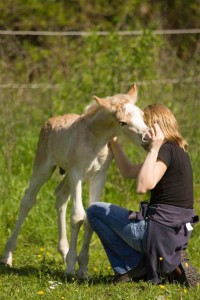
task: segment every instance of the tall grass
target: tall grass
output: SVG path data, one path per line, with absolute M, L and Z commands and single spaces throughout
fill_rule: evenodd
M 27 75 L 30 70 L 35 82 L 59 83 L 58 87 L 50 89 L 46 88 L 30 89 L 19 88 L 2 89 L 0 96 L 0 139 L 1 143 L 0 158 L 0 251 L 2 255 L 4 246 L 15 224 L 18 211 L 19 203 L 28 184 L 29 180 L 40 127 L 50 116 L 68 113 L 82 113 L 84 106 L 90 102 L 93 94 L 103 97 L 117 93 L 126 93 L 133 82 L 144 80 L 149 81 L 149 85 L 139 85 L 139 97 L 138 104 L 141 108 L 152 102 L 161 102 L 168 106 L 175 114 L 180 124 L 182 134 L 188 141 L 190 146 L 189 153 L 191 157 L 194 173 L 194 184 L 195 206 L 196 212 L 200 215 L 200 159 L 199 155 L 200 117 L 199 113 L 200 107 L 198 82 L 182 83 L 151 84 L 150 80 L 163 76 L 156 57 L 160 41 L 151 40 L 151 36 L 137 41 L 126 41 L 121 48 L 122 40 L 112 36 L 103 41 L 94 36 L 91 40 L 81 41 L 77 44 L 69 44 L 64 57 L 67 61 L 67 66 L 62 68 L 60 61 L 56 66 L 59 57 L 54 56 L 57 50 L 60 56 L 67 44 L 60 40 L 58 49 L 54 43 L 52 52 L 40 52 L 37 48 L 28 49 L 28 45 L 22 45 L 28 59 L 25 63 L 19 56 L 15 61 L 19 76 L 11 68 L 7 71 L 9 82 L 22 83 L 27 82 Z M 14 256 L 14 268 L 1 267 L 0 276 L 0 299 L 73 299 L 199 299 L 199 287 L 189 290 L 177 285 L 154 286 L 144 282 L 115 285 L 111 282 L 112 271 L 97 236 L 93 235 L 90 252 L 89 277 L 85 282 L 79 282 L 74 278 L 70 282 L 65 279 L 64 272 L 65 268 L 56 250 L 57 240 L 57 223 L 56 219 L 54 189 L 61 179 L 57 170 L 50 180 L 41 190 L 38 196 L 38 200 L 25 222 L 19 237 L 19 244 Z M 135 193 L 134 181 L 122 179 L 113 161 L 108 172 L 107 181 L 101 199 L 108 202 L 112 202 L 136 210 L 140 201 L 148 199 L 148 195 L 142 196 Z M 199 225 L 196 225 L 189 246 L 189 252 L 193 264 L 199 269 L 200 254 L 199 250 L 200 244 Z M 133 162 L 138 162 L 143 159 L 144 153 L 140 148 L 131 144 L 125 144 L 125 150 Z M 85 184 L 83 196 L 84 204 L 87 208 L 88 189 Z M 71 51 L 75 51 L 78 55 L 80 50 L 83 51 L 79 56 L 70 56 Z M 177 65 L 176 75 L 180 75 L 180 65 Z M 172 76 L 171 68 L 164 77 Z M 80 250 L 82 232 L 77 246 Z M 69 229 L 69 210 L 67 216 L 67 224 Z M 126 47 L 130 47 L 131 51 L 126 51 Z M 105 53 L 104 46 L 109 47 Z M 59 71 L 55 69 L 59 65 Z

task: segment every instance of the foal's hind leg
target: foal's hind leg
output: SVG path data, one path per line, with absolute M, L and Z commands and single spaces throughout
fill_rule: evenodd
M 39 166 L 37 169 L 35 166 L 33 173 L 28 189 L 26 190 L 24 195 L 21 201 L 20 206 L 18 218 L 14 229 L 9 239 L 6 244 L 4 253 L 2 259 L 1 257 L 1 262 L 8 265 L 12 266 L 12 258 L 13 252 L 15 249 L 17 245 L 17 239 L 22 225 L 31 208 L 32 208 L 36 201 L 36 196 L 39 191 L 41 187 L 51 176 L 54 169 L 54 167 L 45 165 L 47 166 L 42 165 L 44 166 Z

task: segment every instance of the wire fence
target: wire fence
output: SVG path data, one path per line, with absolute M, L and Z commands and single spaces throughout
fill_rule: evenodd
M 200 28 L 184 28 L 182 29 L 169 29 L 147 30 L 120 31 L 32 31 L 22 30 L 18 31 L 12 30 L 0 30 L 0 36 L 47 36 L 62 37 L 67 36 L 72 37 L 74 36 L 85 37 L 93 35 L 102 36 L 107 36 L 112 33 L 117 34 L 121 36 L 139 36 L 145 34 L 145 32 L 150 32 L 155 35 L 171 35 L 200 34 Z M 38 83 L 37 82 L 31 83 L 2 83 L 1 79 L 0 89 L 49 89 L 47 90 L 64 88 L 64 84 L 59 84 L 57 83 L 53 84 L 48 82 Z M 167 78 L 146 80 L 142 80 L 136 81 L 137 85 L 143 86 L 154 85 L 176 84 L 180 83 L 184 83 L 199 82 L 200 78 L 198 75 L 193 77 L 186 77 Z
M 74 53 L 69 46 L 70 37 L 76 36 L 85 37 L 95 34 L 101 36 L 107 36 L 111 33 L 107 31 L 95 32 L 75 31 L 67 32 L 39 31 L 0 31 L 0 37 L 2 41 L 8 36 L 10 59 L 7 55 L 6 41 L 0 44 L 1 67 L 2 67 L 0 86 L 0 138 L 2 145 L 2 161 L 6 162 L 2 169 L 7 169 L 10 174 L 15 170 L 15 162 L 14 153 L 22 154 L 22 145 L 33 155 L 27 144 L 35 145 L 40 126 L 51 116 L 68 113 L 82 113 L 83 109 L 91 100 L 91 95 L 98 93 L 97 96 L 108 96 L 114 93 L 124 91 L 134 83 L 129 81 L 133 79 L 132 66 L 125 66 L 112 65 L 109 60 L 105 60 L 103 65 L 99 64 L 97 69 L 107 76 L 107 70 L 114 70 L 110 75 L 110 86 L 104 76 L 98 77 L 96 69 L 90 70 L 90 66 L 86 63 L 82 67 L 82 60 L 78 61 L 75 69 L 73 63 L 71 73 L 67 64 L 70 63 L 71 55 L 78 58 L 82 47 L 74 48 Z M 194 168 L 194 181 L 197 194 L 200 198 L 200 176 L 199 172 L 200 168 L 199 150 L 200 144 L 200 129 L 198 125 L 200 121 L 200 94 L 199 85 L 200 79 L 195 60 L 188 73 L 184 68 L 184 64 L 176 73 L 176 62 L 167 49 L 162 71 L 160 75 L 152 70 L 150 76 L 137 76 L 135 82 L 139 87 L 139 97 L 138 106 L 143 107 L 154 102 L 161 102 L 170 108 L 179 120 L 183 134 L 189 142 L 192 161 Z M 30 56 L 27 49 L 23 52 L 23 44 L 18 43 L 17 36 L 44 36 L 44 41 L 48 40 L 48 36 L 55 37 L 53 48 L 43 52 L 36 46 Z M 171 35 L 200 34 L 200 29 L 174 29 L 172 30 L 155 30 L 150 33 L 157 35 Z M 142 36 L 146 31 L 120 31 L 116 34 L 123 36 Z M 81 80 L 86 69 L 89 75 L 85 80 Z M 146 65 L 141 64 L 141 74 L 145 71 Z M 55 38 L 69 36 L 69 39 L 61 38 Z M 94 77 L 89 77 L 93 71 Z M 61 52 L 56 51 L 59 46 Z M 17 60 L 16 69 L 14 64 Z M 31 55 L 36 57 L 35 61 Z M 88 60 L 86 56 L 82 58 Z
M 64 84 L 59 84 L 39 83 L 29 83 L 23 84 L 10 83 L 6 84 L 0 84 L 0 88 L 3 89 L 38 89 L 42 88 L 47 89 L 58 89 L 65 86 Z M 148 80 L 136 81 L 136 84 L 139 85 L 149 85 L 172 84 L 183 83 L 200 82 L 200 77 L 192 78 L 194 77 L 188 77 L 186 78 L 169 78 Z
M 200 82 L 200 77 L 192 78 L 193 77 L 190 77 L 186 78 L 166 78 L 162 79 L 150 80 L 136 81 L 135 83 L 139 86 L 158 85 L 172 84 L 185 83 Z M 32 83 L 22 84 L 10 83 L 8 84 L 0 84 L 0 89 L 42 89 L 40 88 L 47 89 L 59 89 L 65 86 L 65 84 L 56 84 L 40 83 L 36 83 L 30 84 Z
M 0 30 L 0 35 L 15 35 L 15 36 L 19 35 L 24 36 L 22 35 L 37 36 L 85 36 L 89 36 L 95 34 L 99 36 L 107 36 L 112 32 L 108 31 L 57 31 L 20 31 L 4 30 Z M 159 35 L 170 35 L 191 34 L 199 34 L 200 32 L 200 28 L 194 28 L 192 29 L 170 29 L 162 30 L 164 29 L 155 30 L 149 31 L 151 30 L 145 30 L 125 31 L 113 31 L 112 33 L 115 33 L 119 35 L 126 36 L 133 36 L 142 35 L 146 32 L 151 32 L 152 34 Z

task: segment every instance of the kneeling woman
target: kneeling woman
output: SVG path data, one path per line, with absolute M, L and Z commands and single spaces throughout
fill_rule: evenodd
M 115 138 L 109 143 L 122 177 L 136 179 L 136 189 L 137 193 L 143 194 L 150 190 L 151 195 L 149 203 L 141 203 L 141 208 L 139 212 L 133 212 L 124 208 L 112 204 L 99 202 L 91 205 L 87 211 L 87 217 L 92 229 L 96 232 L 100 239 L 116 276 L 118 282 L 122 281 L 137 280 L 143 278 L 151 281 L 156 284 L 162 282 L 164 278 L 171 278 L 181 283 L 188 285 L 194 285 L 198 280 L 196 271 L 191 265 L 184 251 L 186 248 L 191 234 L 192 226 L 199 218 L 194 215 L 193 206 L 193 180 L 192 169 L 189 156 L 187 152 L 187 143 L 180 134 L 177 122 L 174 116 L 170 110 L 161 104 L 148 105 L 144 110 L 144 118 L 146 123 L 150 129 L 149 133 L 151 142 L 147 150 L 147 154 L 144 163 L 133 165 L 129 160 Z

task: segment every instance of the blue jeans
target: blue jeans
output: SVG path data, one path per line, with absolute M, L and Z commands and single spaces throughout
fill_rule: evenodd
M 111 265 L 113 269 L 116 274 L 123 274 L 130 270 L 138 265 L 143 258 L 146 245 L 147 227 L 147 220 L 140 221 L 130 220 L 128 218 L 129 214 L 129 210 L 112 204 L 100 202 L 96 202 L 90 206 L 87 210 L 87 216 L 89 223 L 100 239 L 105 250 Z

